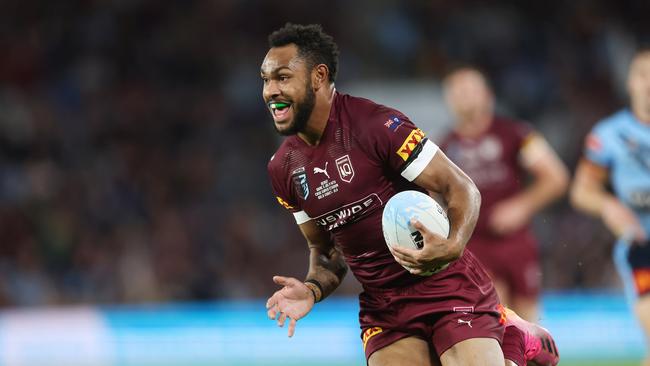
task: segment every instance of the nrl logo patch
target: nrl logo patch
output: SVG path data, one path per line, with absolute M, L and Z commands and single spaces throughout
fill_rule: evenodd
M 292 179 L 293 185 L 297 195 L 302 199 L 306 200 L 309 195 L 309 188 L 307 180 L 307 175 L 304 167 L 294 170 L 292 175 Z

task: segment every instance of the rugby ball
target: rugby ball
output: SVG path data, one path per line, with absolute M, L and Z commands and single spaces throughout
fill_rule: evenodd
M 421 222 L 428 230 L 445 238 L 448 238 L 450 226 L 446 212 L 438 202 L 428 195 L 418 191 L 408 190 L 398 193 L 390 198 L 383 209 L 382 222 L 382 228 L 385 241 L 388 246 L 400 246 L 415 249 L 421 249 L 423 246 L 423 235 L 411 225 L 411 219 L 414 218 Z M 427 275 L 434 273 L 443 268 L 439 268 L 434 271 L 428 272 Z

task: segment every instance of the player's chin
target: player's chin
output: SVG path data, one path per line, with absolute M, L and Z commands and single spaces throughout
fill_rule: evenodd
M 276 130 L 280 135 L 287 136 L 295 134 L 294 128 L 294 124 L 292 119 L 288 119 L 284 120 L 280 120 L 282 121 L 274 120 L 274 125 Z

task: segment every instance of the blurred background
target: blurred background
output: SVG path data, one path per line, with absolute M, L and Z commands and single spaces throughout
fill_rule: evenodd
M 637 45 L 650 43 L 650 2 L 643 0 L 613 1 L 405 1 L 374 0 L 348 1 L 174 0 L 80 0 L 48 1 L 0 1 L 0 207 L 0 365 L 73 364 L 43 355 L 85 352 L 89 356 L 78 364 L 242 364 L 273 364 L 260 355 L 268 353 L 277 364 L 302 364 L 298 344 L 313 352 L 308 330 L 302 341 L 287 341 L 284 332 L 264 320 L 263 300 L 276 289 L 271 280 L 273 274 L 305 276 L 308 252 L 291 216 L 275 202 L 266 174 L 266 163 L 280 143 L 262 101 L 259 67 L 268 47 L 265 37 L 286 22 L 321 23 L 342 49 L 337 90 L 368 97 L 399 108 L 436 137 L 451 123 L 440 98 L 439 79 L 450 66 L 462 62 L 480 65 L 492 80 L 501 113 L 529 121 L 545 135 L 571 170 L 576 166 L 585 134 L 597 120 L 624 106 L 627 64 Z M 612 236 L 597 222 L 571 210 L 565 198 L 535 220 L 543 254 L 546 322 L 562 328 L 562 312 L 573 318 L 582 311 L 602 310 L 586 320 L 597 324 L 604 314 L 632 336 L 604 343 L 635 360 L 642 355 L 640 334 L 622 298 L 621 285 L 611 263 Z M 350 275 L 335 297 L 306 327 L 322 338 L 323 324 L 339 324 L 331 336 L 350 350 L 324 363 L 363 364 L 354 299 L 359 288 Z M 259 333 L 242 332 L 242 343 L 270 331 L 255 344 L 266 349 L 251 360 L 250 346 L 228 347 L 213 332 L 241 330 L 240 326 L 258 329 Z M 174 361 L 171 351 L 204 356 L 198 361 Z M 593 355 L 579 348 L 574 359 Z M 144 329 L 151 331 L 133 339 L 127 338 Z M 35 352 L 34 343 L 51 351 Z

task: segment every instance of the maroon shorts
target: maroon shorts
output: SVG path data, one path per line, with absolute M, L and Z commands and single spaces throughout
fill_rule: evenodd
M 537 298 L 541 292 L 542 278 L 537 242 L 531 235 L 517 235 L 516 237 L 500 239 L 485 239 L 474 234 L 467 246 L 481 262 L 492 277 L 506 283 L 512 296 L 517 296 L 531 298 Z
M 491 280 L 478 261 L 467 249 L 463 256 L 444 270 L 411 285 L 399 288 L 385 289 L 366 289 L 359 295 L 360 303 L 359 318 L 362 332 L 361 336 L 367 360 L 376 351 L 403 338 L 414 336 L 429 342 L 439 356 L 456 343 L 472 338 L 494 338 L 501 343 L 504 332 L 504 327 L 500 304 Z

